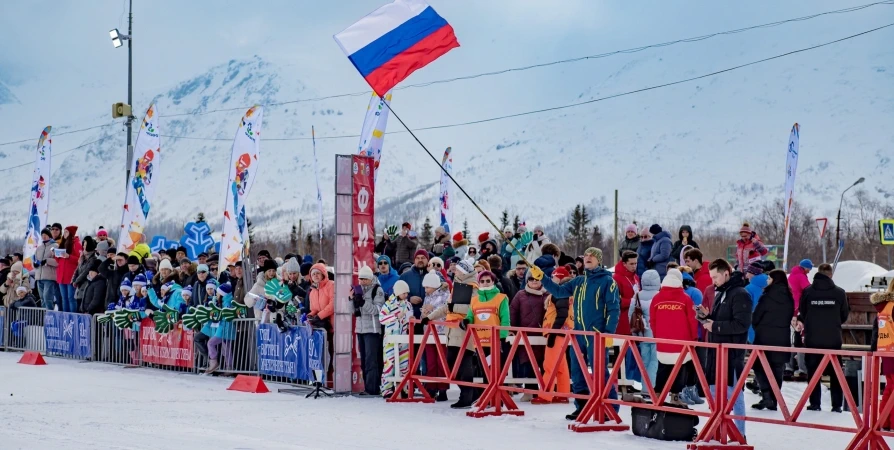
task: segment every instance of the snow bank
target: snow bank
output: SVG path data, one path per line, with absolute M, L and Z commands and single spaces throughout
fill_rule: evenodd
M 833 276 L 833 280 L 837 286 L 841 287 L 847 292 L 854 292 L 866 290 L 865 286 L 869 285 L 872 277 L 884 276 L 887 273 L 894 273 L 894 271 L 889 272 L 879 265 L 865 261 L 840 261 Z M 811 282 L 817 270 L 815 266 L 808 275 Z

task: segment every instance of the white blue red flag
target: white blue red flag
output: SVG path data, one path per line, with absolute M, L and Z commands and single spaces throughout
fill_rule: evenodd
M 378 96 L 384 97 L 387 92 L 415 71 L 425 66 L 459 45 L 452 27 L 427 4 L 417 0 L 395 0 L 371 13 L 335 36 L 336 41 Z

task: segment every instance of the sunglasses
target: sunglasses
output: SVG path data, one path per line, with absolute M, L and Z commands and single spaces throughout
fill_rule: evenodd
M 490 284 L 494 284 L 494 281 L 489 279 L 483 279 L 479 281 L 479 284 L 484 285 Z
M 378 263 L 378 266 L 387 266 L 389 265 L 385 262 L 382 262 Z
M 435 267 L 442 267 L 442 264 L 438 263 L 432 263 L 432 266 Z

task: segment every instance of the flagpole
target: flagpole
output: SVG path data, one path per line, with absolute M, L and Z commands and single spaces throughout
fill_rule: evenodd
M 318 224 L 319 232 L 318 230 L 319 238 L 319 259 L 322 259 L 323 249 L 322 241 L 323 237 L 323 219 L 322 200 L 320 187 L 317 157 L 315 143 L 315 132 L 313 124 L 312 127 L 312 140 L 314 163 L 315 175 L 317 191 L 317 195 L 319 215 Z
M 464 195 L 472 204 L 484 217 L 497 233 L 497 235 L 501 235 L 502 231 L 473 199 L 466 191 L 444 167 L 432 153 L 427 148 L 415 134 L 397 114 L 387 102 L 384 103 L 390 112 L 401 124 L 414 139 L 425 151 L 432 160 L 438 165 L 441 170 L 460 190 Z M 529 267 L 533 266 L 532 262 L 528 261 L 520 250 L 510 241 L 507 241 L 514 251 L 516 251 Z

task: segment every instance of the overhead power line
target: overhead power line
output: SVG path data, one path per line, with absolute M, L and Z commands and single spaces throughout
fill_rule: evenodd
M 523 71 L 550 66 L 603 58 L 620 54 L 628 54 L 640 52 L 648 49 L 664 47 L 682 43 L 690 43 L 697 42 L 723 35 L 731 35 L 757 29 L 770 28 L 790 23 L 810 20 L 822 16 L 849 13 L 879 5 L 894 5 L 894 1 L 887 0 L 836 10 L 823 12 L 805 16 L 703 35 L 625 49 L 590 55 L 518 67 L 455 77 L 427 82 L 405 85 L 394 88 L 395 91 L 407 89 L 428 87 L 435 85 Z M 340 94 L 266 104 L 265 106 L 270 107 L 299 103 L 319 101 L 346 97 L 369 96 L 370 90 Z M 199 112 L 160 115 L 160 117 L 175 117 L 197 115 L 204 115 L 221 112 L 228 112 L 245 110 L 250 106 L 217 109 Z
M 56 156 L 72 152 L 79 149 L 101 142 L 114 136 L 106 136 L 96 140 L 86 143 L 64 151 L 58 152 L 53 152 L 52 156 Z M 33 160 L 25 163 L 21 164 L 0 169 L 0 172 L 14 169 L 27 166 L 35 164 Z
M 799 49 L 705 74 L 683 79 L 651 86 L 607 96 L 579 102 L 483 119 L 456 123 L 416 128 L 412 131 L 423 131 L 458 127 L 484 123 L 571 108 L 635 94 L 690 82 L 706 78 L 789 56 L 821 48 L 894 26 L 894 22 L 886 25 L 831 41 L 804 48 Z M 161 135 L 169 138 L 214 141 L 232 141 L 232 138 L 224 138 L 166 135 Z M 265 141 L 291 141 L 310 140 L 310 137 L 298 137 L 294 138 L 264 138 Z M 360 135 L 318 136 L 316 140 L 329 139 L 356 138 Z M 405 131 L 385 132 L 391 134 L 407 133 Z
M 405 85 L 395 88 L 395 90 L 429 87 L 429 86 L 523 71 L 556 65 L 603 58 L 615 55 L 640 52 L 648 49 L 665 47 L 681 43 L 687 43 L 698 42 L 718 36 L 736 34 L 756 29 L 771 28 L 790 23 L 810 20 L 821 16 L 849 13 L 880 5 L 894 5 L 894 0 L 885 0 L 852 7 L 818 13 L 805 16 L 703 35 L 625 49 L 555 61 L 468 75 L 421 83 Z M 265 104 L 268 107 L 272 107 L 298 103 L 319 101 L 346 97 L 369 96 L 371 91 L 367 91 L 339 94 Z M 178 113 L 158 116 L 163 118 L 168 117 L 197 116 L 221 112 L 242 111 L 250 106 L 226 108 L 197 112 Z M 97 128 L 111 126 L 116 122 L 59 133 L 53 135 L 58 136 L 91 130 Z M 33 138 L 24 139 L 0 143 L 1 146 L 30 142 Z M 346 136 L 325 137 L 322 139 L 354 138 L 358 135 L 344 135 Z

